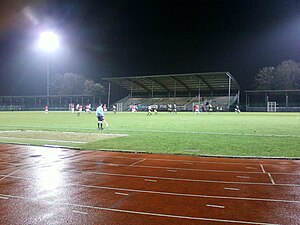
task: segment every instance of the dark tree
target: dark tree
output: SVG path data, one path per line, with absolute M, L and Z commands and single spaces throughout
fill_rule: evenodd
M 266 67 L 262 68 L 256 76 L 255 78 L 256 88 L 262 90 L 268 90 L 266 89 L 273 90 L 296 89 L 300 89 L 300 64 L 295 62 L 291 60 L 287 60 L 289 61 L 284 61 L 279 65 L 275 68 L 276 67 Z
M 265 67 L 261 69 L 260 70 L 258 74 L 257 74 L 255 78 L 256 88 L 262 90 L 273 89 L 272 87 L 276 86 L 274 80 L 276 76 L 275 73 L 275 68 L 273 67 Z
M 50 84 L 50 94 L 53 95 L 80 95 L 84 94 L 86 95 L 101 96 L 105 95 L 105 90 L 102 84 L 98 83 L 96 83 L 92 80 L 87 80 L 81 75 L 70 73 L 66 73 L 62 75 L 60 74 L 56 74 L 58 75 L 54 76 Z
M 85 80 L 83 76 L 76 74 L 70 73 L 66 73 L 62 75 L 61 74 L 57 74 L 53 79 L 50 84 L 50 94 L 53 95 L 77 95 L 84 94 L 84 86 Z
M 86 80 L 84 84 L 85 90 L 84 88 L 84 93 L 88 95 L 99 96 L 101 96 L 105 95 L 105 89 L 102 84 L 98 83 L 96 83 L 92 80 Z

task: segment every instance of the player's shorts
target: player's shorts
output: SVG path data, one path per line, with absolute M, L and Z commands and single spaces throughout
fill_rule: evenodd
M 98 121 L 103 121 L 104 119 L 104 117 L 99 115 L 98 117 L 97 115 Z

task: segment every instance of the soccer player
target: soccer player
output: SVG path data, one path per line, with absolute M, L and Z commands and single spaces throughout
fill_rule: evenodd
M 240 113 L 241 112 L 238 105 L 236 105 L 235 110 L 236 113 Z
M 75 109 L 74 104 L 75 103 L 71 103 L 70 105 L 71 107 L 71 111 L 73 114 L 75 110 L 73 109 Z
M 117 111 L 117 109 L 115 105 L 114 104 L 113 107 L 113 111 L 115 115 Z
M 148 111 L 147 116 L 152 115 L 152 112 L 151 105 L 148 106 Z
M 108 122 L 104 119 L 105 114 L 103 109 L 103 105 L 101 104 L 97 107 L 96 111 L 96 115 L 98 120 L 98 130 L 103 130 L 103 122 L 105 123 L 106 127 L 110 127 L 109 126 Z
M 172 110 L 172 105 L 170 104 L 167 105 L 168 109 L 168 113 L 169 111 L 171 114 Z
M 90 106 L 87 104 L 85 107 L 85 112 L 90 113 Z
M 107 113 L 107 107 L 105 103 L 103 106 L 104 115 L 105 114 Z
M 175 103 L 173 105 L 173 114 L 177 114 L 177 107 Z
M 82 111 L 82 105 L 78 104 L 77 104 L 76 108 L 78 111 L 77 116 L 80 116 L 80 114 Z
M 44 109 L 46 114 L 48 114 L 48 105 L 45 105 Z
M 209 113 L 213 112 L 213 107 L 211 103 L 209 103 L 208 106 L 208 111 Z
M 195 114 L 199 114 L 199 106 L 200 105 L 196 104 L 194 106 L 194 112 Z
M 98 124 L 98 128 L 96 129 L 100 130 L 103 130 L 103 125 L 102 125 L 104 118 L 104 113 L 103 108 L 101 103 L 97 108 L 96 110 L 96 114 L 98 121 L 97 126 Z

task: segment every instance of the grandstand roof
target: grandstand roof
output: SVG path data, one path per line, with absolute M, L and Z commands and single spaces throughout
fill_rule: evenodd
M 170 93 L 174 91 L 174 89 L 179 92 L 194 92 L 199 90 L 199 83 L 201 92 L 206 91 L 212 92 L 225 91 L 229 90 L 229 85 L 231 90 L 241 90 L 238 84 L 232 75 L 228 72 L 209 72 L 207 73 L 199 73 L 177 74 L 156 75 L 140 76 L 123 77 L 105 78 L 101 78 L 104 80 L 110 82 L 119 86 L 126 90 L 131 91 L 137 93 L 161 92 L 166 92 Z M 229 83 L 229 77 L 232 82 Z

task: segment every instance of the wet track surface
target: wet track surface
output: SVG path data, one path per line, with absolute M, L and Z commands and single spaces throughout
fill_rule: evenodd
M 0 149 L 0 224 L 91 224 L 120 225 L 150 225 L 239 224 L 300 224 L 300 161 L 291 160 L 245 159 L 179 156 L 93 151 L 80 151 L 54 148 L 8 145 L 1 144 Z

